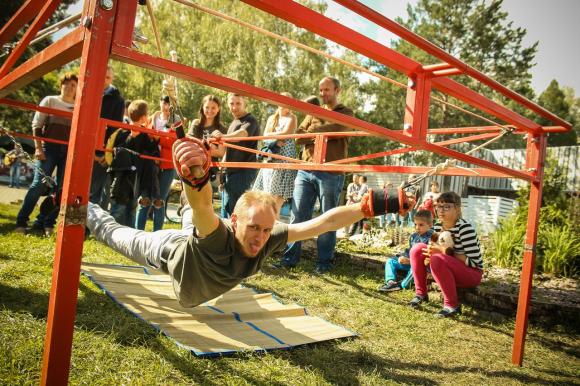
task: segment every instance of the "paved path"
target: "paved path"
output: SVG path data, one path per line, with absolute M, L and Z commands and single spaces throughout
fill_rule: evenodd
M 17 203 L 22 201 L 27 191 L 27 186 L 19 188 L 21 189 L 10 188 L 6 185 L 0 184 L 0 203 L 6 204 Z

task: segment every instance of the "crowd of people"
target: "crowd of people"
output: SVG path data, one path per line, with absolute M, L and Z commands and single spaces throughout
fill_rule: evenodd
M 91 182 L 88 227 L 95 237 L 135 261 L 162 269 L 172 276 L 177 297 L 183 305 L 193 306 L 224 292 L 260 269 L 266 256 L 280 251 L 281 259 L 272 265 L 277 269 L 289 269 L 299 264 L 302 249 L 300 241 L 317 235 L 316 274 L 324 274 L 333 268 L 337 229 L 343 228 L 351 236 L 362 229 L 364 217 L 379 217 L 380 226 L 412 224 L 415 230 L 404 253 L 389 259 L 385 266 L 385 282 L 379 290 L 387 292 L 407 288 L 413 281 L 416 294 L 409 304 L 415 308 L 428 301 L 426 277 L 429 272 L 440 286 L 444 297 L 444 308 L 436 315 L 446 317 L 461 313 L 455 288 L 479 285 L 483 268 L 478 240 L 473 227 L 462 218 L 460 197 L 452 192 L 440 193 L 438 182 L 432 182 L 430 191 L 407 207 L 401 196 L 386 204 L 394 185 L 388 182 L 379 189 L 369 189 L 366 175 L 355 175 L 346 190 L 346 205 L 338 206 L 345 177 L 344 173 L 308 170 L 288 170 L 281 168 L 250 168 L 237 165 L 221 170 L 209 169 L 203 181 L 191 178 L 189 168 L 203 165 L 209 158 L 230 163 L 283 163 L 288 161 L 244 151 L 243 148 L 258 150 L 257 136 L 351 131 L 348 127 L 308 114 L 300 123 L 291 109 L 281 106 L 267 119 L 263 134 L 257 119 L 248 111 L 245 96 L 228 94 L 227 107 L 234 118 L 227 128 L 221 121 L 222 102 L 216 95 L 206 95 L 201 102 L 198 117 L 191 122 L 186 140 L 166 135 L 183 119 L 172 110 L 169 96 L 161 97 L 158 111 L 150 113 L 148 103 L 142 99 L 125 102 L 118 89 L 113 86 L 114 72 L 109 66 L 105 82 L 101 117 L 152 129 L 146 132 L 107 127 L 103 145 L 105 151 L 96 151 Z M 37 112 L 33 120 L 33 133 L 48 140 L 36 140 L 36 171 L 17 218 L 16 232 L 26 233 L 30 215 L 41 196 L 48 194 L 53 204 L 37 216 L 33 227 L 50 235 L 56 220 L 67 152 L 66 143 L 70 130 L 70 119 Z M 262 154 L 275 154 L 314 163 L 319 160 L 313 137 L 295 139 L 274 138 L 263 141 Z M 172 181 L 176 176 L 182 179 L 187 204 L 183 212 L 183 230 L 163 230 L 164 208 Z M 353 111 L 339 102 L 341 87 L 339 79 L 325 76 L 319 83 L 319 97 L 310 97 L 304 100 L 342 114 L 353 116 Z M 72 73 L 61 77 L 61 94 L 44 98 L 39 105 L 69 111 L 73 110 L 78 79 Z M 348 157 L 349 138 L 345 136 L 327 138 L 325 163 Z M 443 249 L 431 241 L 434 232 L 450 231 L 454 241 L 453 253 Z M 211 184 L 203 185 L 209 179 L 218 179 L 222 210 L 219 217 L 213 211 Z M 209 150 L 195 140 L 240 138 L 235 147 L 225 146 L 219 141 L 212 141 Z M 290 225 L 284 225 L 276 221 L 284 203 L 291 203 Z M 45 176 L 51 176 L 56 169 L 56 185 L 48 188 Z M 153 219 L 153 232 L 143 232 L 148 217 Z M 316 201 L 320 206 L 320 216 L 313 218 Z M 397 281 L 397 270 L 407 273 L 402 281 Z

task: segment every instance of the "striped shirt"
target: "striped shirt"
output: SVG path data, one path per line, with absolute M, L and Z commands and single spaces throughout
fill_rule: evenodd
M 483 270 L 483 263 L 480 245 L 477 235 L 473 226 L 460 217 L 452 229 L 445 229 L 452 233 L 454 241 L 454 252 L 465 255 L 467 258 L 465 262 L 467 266 Z M 444 231 L 441 223 L 436 223 L 433 227 L 434 232 L 440 232 Z

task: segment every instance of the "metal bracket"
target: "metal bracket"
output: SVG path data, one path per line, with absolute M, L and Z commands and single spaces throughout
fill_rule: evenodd
M 73 205 L 66 205 L 61 211 L 61 216 L 64 212 L 64 226 L 73 225 L 79 225 L 86 226 L 86 222 L 88 206 L 87 204 L 83 205 L 80 205 L 76 203 L 71 204 Z
M 90 29 L 92 25 L 92 18 L 88 16 L 86 16 L 82 19 L 81 23 L 85 28 Z
M 530 252 L 535 253 L 536 251 L 536 246 L 534 246 L 530 244 L 525 243 L 524 246 L 524 251 L 532 251 Z

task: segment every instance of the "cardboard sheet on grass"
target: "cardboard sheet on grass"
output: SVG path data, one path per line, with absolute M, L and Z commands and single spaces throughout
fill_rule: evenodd
M 357 335 L 349 330 L 308 314 L 305 308 L 295 304 L 284 305 L 269 293 L 258 293 L 250 288 L 239 286 L 221 296 L 194 308 L 182 308 L 175 298 L 171 282 L 168 276 L 137 266 L 128 266 L 83 264 L 82 269 L 85 274 L 119 304 L 138 317 L 149 323 L 183 347 L 200 356 L 208 356 L 232 353 L 239 351 L 258 351 L 290 348 L 295 346 Z

